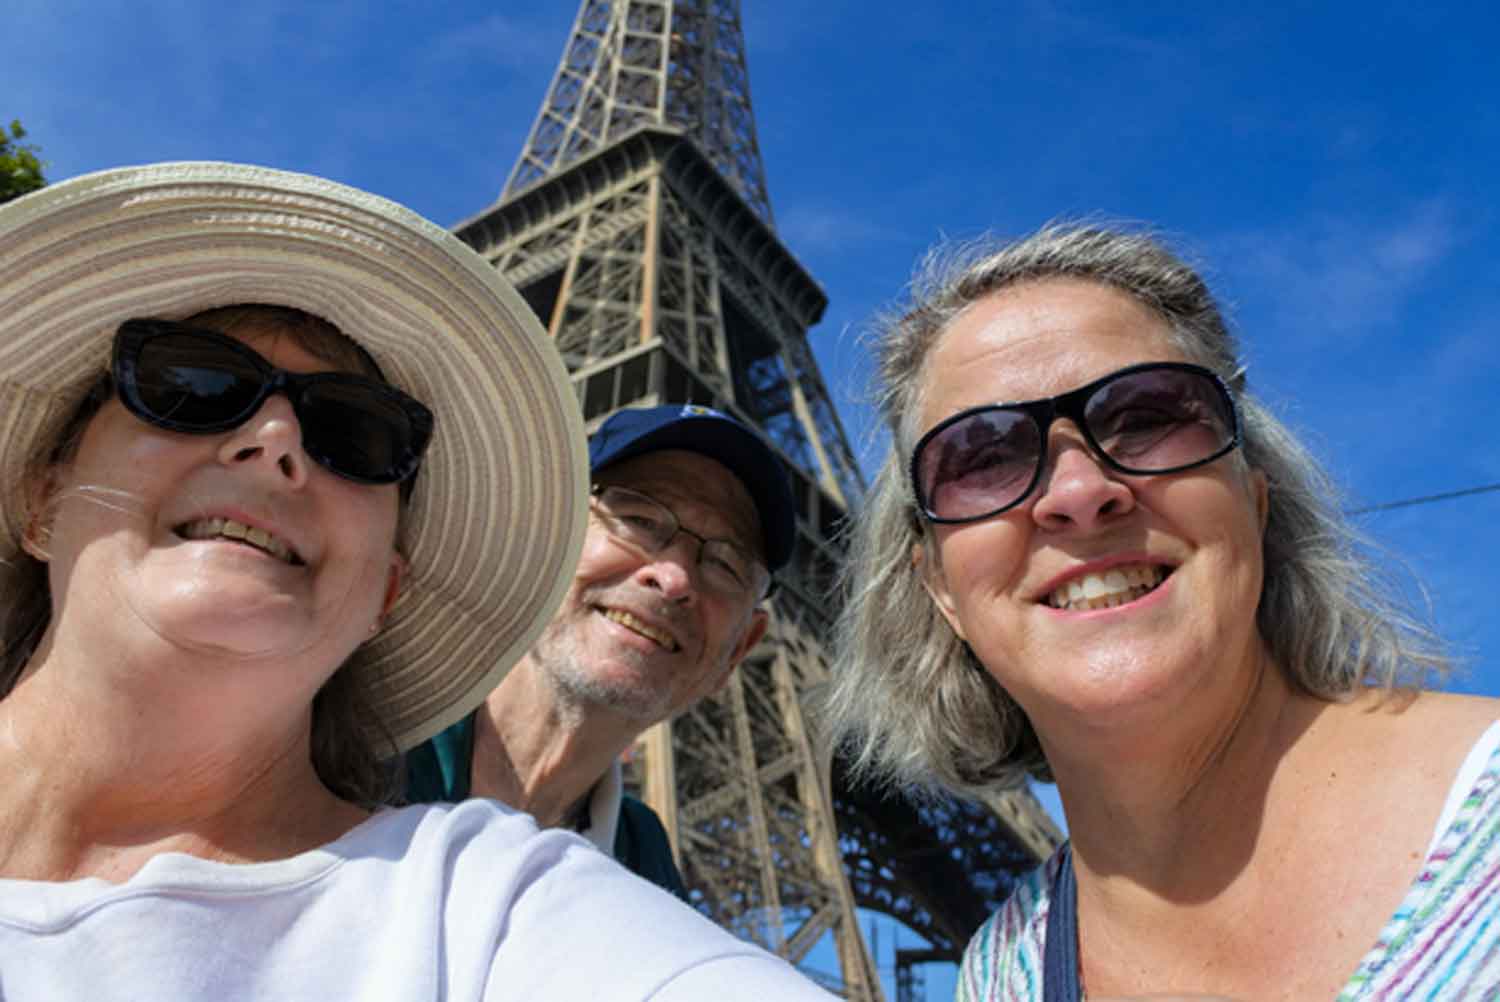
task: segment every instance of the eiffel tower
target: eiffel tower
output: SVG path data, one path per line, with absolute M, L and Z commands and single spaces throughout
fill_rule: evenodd
M 1014 878 L 1051 850 L 1058 834 L 1030 794 L 999 794 L 986 804 L 915 804 L 846 787 L 836 766 L 818 758 L 800 696 L 828 678 L 826 650 L 841 524 L 864 483 L 805 336 L 827 306 L 825 294 L 777 236 L 756 138 L 738 0 L 584 0 L 533 129 L 497 203 L 454 229 L 516 285 L 549 330 L 569 368 L 590 430 L 617 408 L 687 401 L 714 406 L 761 430 L 790 471 L 800 512 L 798 550 L 773 599 L 771 629 L 719 696 L 643 735 L 628 764 L 632 784 L 663 818 L 696 905 L 714 920 L 805 968 L 812 947 L 831 939 L 839 971 L 810 972 L 850 1000 L 883 1000 L 880 980 L 860 931 L 857 906 L 888 913 L 928 940 L 930 951 L 900 951 L 914 962 L 957 959 L 971 931 L 1007 894 Z

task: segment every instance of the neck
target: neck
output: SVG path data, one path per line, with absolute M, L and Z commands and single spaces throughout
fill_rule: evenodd
M 1220 700 L 1222 710 L 1195 714 L 1188 705 L 1169 712 L 1170 720 L 1147 722 L 1126 732 L 1044 743 L 1065 807 L 1082 885 L 1088 882 L 1134 887 L 1159 897 L 1210 895 L 1222 888 L 1204 885 L 1227 880 L 1243 870 L 1261 844 L 1259 823 L 1286 776 L 1289 753 L 1327 704 L 1295 691 L 1269 657 L 1259 650 L 1234 685 L 1243 694 L 1236 700 Z M 1212 697 L 1199 694 L 1188 698 L 1207 703 Z
M 116 650 L 91 654 L 68 649 L 49 633 L 14 689 L 0 703 L 0 767 L 10 779 L 0 787 L 0 871 L 6 875 L 58 881 L 86 875 L 125 880 L 152 856 L 169 850 L 237 862 L 284 858 L 339 837 L 367 814 L 335 797 L 318 779 L 309 755 L 311 694 L 278 693 L 280 700 L 268 699 L 270 664 L 250 668 L 160 651 Z
M 597 708 L 579 707 L 566 703 L 529 654 L 514 668 L 491 694 L 477 716 L 471 775 L 471 795 L 495 798 L 533 815 L 542 827 L 558 826 L 570 817 L 598 781 L 636 737 L 640 726 Z

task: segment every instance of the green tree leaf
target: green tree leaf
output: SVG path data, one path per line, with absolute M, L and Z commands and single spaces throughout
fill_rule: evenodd
M 27 134 L 19 120 L 12 120 L 8 130 L 0 126 L 0 203 L 4 203 L 43 186 L 47 183 L 43 173 L 44 165 L 36 155 L 39 151 L 36 146 L 22 142 Z

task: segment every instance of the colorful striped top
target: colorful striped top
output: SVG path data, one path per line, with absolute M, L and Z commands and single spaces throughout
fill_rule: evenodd
M 1500 726 L 1497 722 L 1473 747 L 1456 777 L 1423 866 L 1404 899 L 1335 1002 L 1383 1002 L 1400 999 L 1439 1002 L 1500 999 Z M 1007 902 L 980 928 L 965 951 L 954 1002 L 1041 1002 L 1045 924 L 1059 861 L 1056 855 L 1021 880 Z

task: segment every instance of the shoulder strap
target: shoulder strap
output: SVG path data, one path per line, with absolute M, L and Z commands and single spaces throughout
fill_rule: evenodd
M 1044 947 L 1043 972 L 1043 1002 L 1079 1002 L 1081 997 L 1077 945 L 1076 889 L 1070 845 L 1065 842 L 1059 852 L 1059 871 L 1051 892 Z
M 692 904 L 671 850 L 669 839 L 660 818 L 650 806 L 626 793 L 621 800 L 613 854 L 616 860 L 638 875 L 667 890 L 685 902 Z

